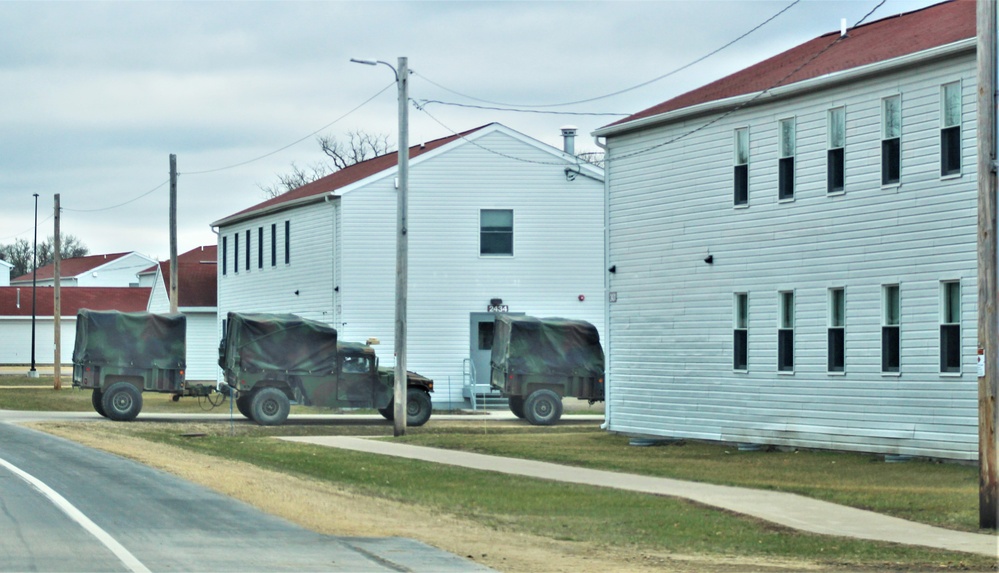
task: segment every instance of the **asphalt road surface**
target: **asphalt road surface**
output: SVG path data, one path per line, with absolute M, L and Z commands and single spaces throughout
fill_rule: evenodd
M 7 423 L 18 415 L 0 410 L 0 571 L 105 572 L 131 571 L 248 572 L 259 571 L 406 572 L 489 571 L 482 566 L 413 540 L 398 538 L 340 538 L 318 534 L 161 471 L 52 436 Z

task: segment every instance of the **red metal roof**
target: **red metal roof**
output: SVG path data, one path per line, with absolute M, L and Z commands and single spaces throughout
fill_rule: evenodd
M 186 252 L 177 256 L 178 272 L 178 307 L 217 307 L 217 245 L 206 245 Z M 170 266 L 169 261 L 159 262 L 164 287 L 168 290 L 170 279 Z M 152 266 L 138 274 L 145 274 L 155 272 L 156 266 Z
M 696 105 L 761 91 L 903 56 L 976 37 L 976 0 L 953 0 L 919 10 L 885 18 L 859 26 L 849 31 L 848 36 L 837 42 L 840 31 L 823 35 L 745 69 L 637 113 L 610 125 L 619 125 Z
M 61 278 L 69 278 L 84 274 L 96 268 L 130 254 L 127 252 L 95 255 L 65 259 L 61 260 Z M 39 267 L 37 271 L 37 280 L 45 280 L 54 278 L 54 264 L 50 264 L 43 267 Z M 33 273 L 29 273 L 13 279 L 12 282 L 19 281 L 27 281 L 29 282 L 33 280 Z
M 223 220 L 251 213 L 256 211 L 296 200 L 332 192 L 396 166 L 398 161 L 398 154 L 394 152 L 370 159 L 347 167 L 315 181 L 226 217 Z M 409 157 L 413 158 L 443 146 L 486 127 L 482 126 L 461 133 L 409 147 Z
M 151 291 L 149 287 L 69 287 L 60 289 L 61 316 L 75 316 L 81 308 L 96 310 L 116 310 L 128 312 L 145 311 Z M 32 287 L 0 287 L 0 316 L 23 316 L 30 317 L 32 313 Z M 35 316 L 52 317 L 54 313 L 54 287 L 36 287 L 37 295 Z

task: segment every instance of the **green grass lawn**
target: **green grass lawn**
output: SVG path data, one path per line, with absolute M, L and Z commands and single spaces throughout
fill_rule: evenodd
M 175 424 L 134 424 L 121 430 L 145 439 L 332 483 L 364 495 L 385 498 L 426 508 L 430 512 L 455 513 L 494 528 L 571 541 L 637 547 L 641 550 L 813 560 L 846 569 L 937 570 L 955 569 L 994 570 L 996 560 L 974 555 L 807 534 L 676 499 L 579 485 L 558 484 L 546 481 L 268 439 L 275 435 L 310 433 L 307 427 L 264 428 L 245 424 L 233 431 L 221 426 L 196 439 L 182 436 Z M 557 450 L 592 451 L 598 459 L 591 467 L 611 467 L 613 458 L 643 460 L 638 464 L 625 464 L 627 469 L 660 475 L 669 473 L 655 467 L 680 463 L 680 458 L 652 460 L 650 454 L 668 450 L 628 447 L 626 442 L 593 428 L 555 428 L 542 433 L 518 429 L 489 433 L 488 438 L 500 450 L 526 457 L 544 457 L 543 452 Z M 459 428 L 444 422 L 413 429 L 404 440 L 429 445 L 465 439 L 475 442 L 479 435 L 464 423 Z M 742 464 L 750 457 L 725 456 L 720 449 L 692 445 L 673 448 L 684 452 L 705 471 L 710 471 L 712 458 L 724 457 L 732 467 L 725 474 L 759 472 L 759 463 Z M 830 464 L 828 459 L 802 458 L 796 475 L 812 475 Z M 363 434 L 390 434 L 391 427 L 368 426 Z M 323 433 L 355 433 L 356 428 L 332 427 Z M 923 468 L 910 465 L 907 474 L 918 475 Z M 566 454 L 556 461 L 568 461 L 574 454 Z M 537 455 L 524 456 L 525 450 L 537 451 Z M 823 484 L 837 481 L 829 477 Z

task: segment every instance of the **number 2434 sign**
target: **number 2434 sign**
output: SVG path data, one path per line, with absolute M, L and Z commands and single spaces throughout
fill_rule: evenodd
M 502 304 L 504 305 L 487 305 L 487 312 L 498 313 L 504 313 L 509 312 L 508 305 Z

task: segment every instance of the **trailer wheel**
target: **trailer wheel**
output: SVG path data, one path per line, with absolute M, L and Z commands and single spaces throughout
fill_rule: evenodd
M 115 382 L 103 393 L 102 406 L 108 418 L 117 421 L 130 421 L 135 419 L 141 410 L 142 406 L 142 394 L 134 385 L 128 382 Z
M 92 405 L 97 413 L 103 417 L 108 417 L 106 411 L 104 410 L 102 402 L 103 394 L 100 388 L 94 388 L 92 392 Z
M 390 421 L 394 420 L 394 402 L 390 402 L 388 407 L 378 409 L 378 411 L 385 419 Z
M 251 409 L 251 403 L 252 395 L 250 394 L 240 393 L 238 397 L 235 400 L 235 404 L 238 411 L 245 417 L 251 420 L 253 419 Z
M 541 389 L 535 391 L 528 396 L 524 404 L 525 408 L 524 412 L 526 420 L 533 425 L 551 425 L 560 419 L 562 412 L 562 401 L 558 394 L 551 390 L 547 389 Z
M 407 403 L 406 426 L 422 426 L 431 418 L 432 406 L 431 400 L 427 392 L 414 388 L 410 388 L 407 392 Z
M 281 390 L 271 387 L 267 387 L 253 393 L 250 404 L 251 418 L 260 425 L 268 426 L 281 425 L 286 421 L 290 411 L 290 403 L 288 398 Z
M 512 413 L 518 418 L 522 419 L 525 417 L 524 408 L 524 400 L 522 396 L 509 396 L 509 408 Z

